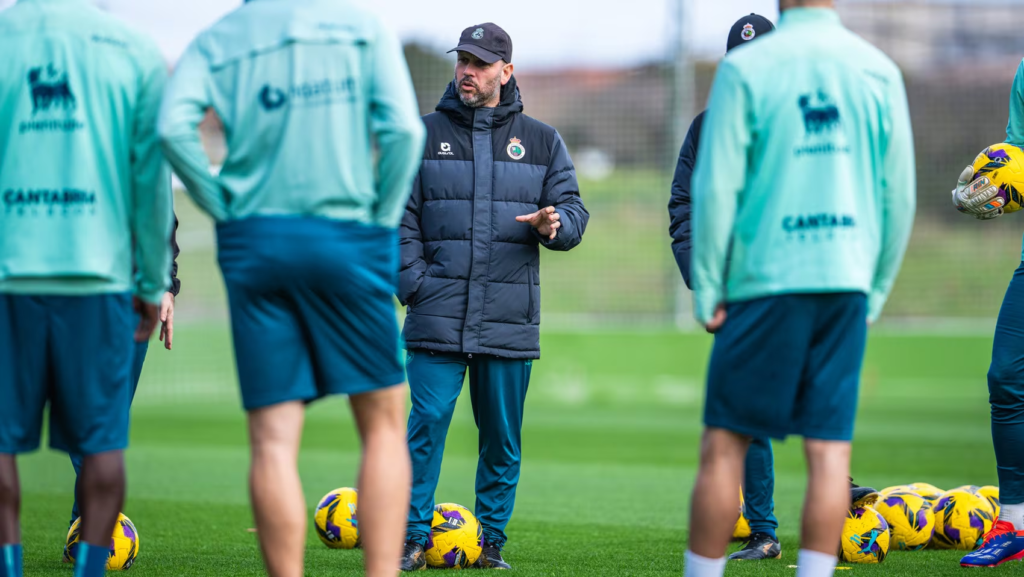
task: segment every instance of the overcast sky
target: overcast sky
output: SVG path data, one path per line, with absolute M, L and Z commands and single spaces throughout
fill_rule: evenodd
M 513 38 L 516 64 L 533 68 L 556 68 L 582 66 L 622 66 L 664 56 L 674 48 L 680 0 L 634 0 L 599 2 L 580 0 L 515 0 L 511 2 L 482 1 L 457 3 L 427 0 L 352 0 L 376 11 L 407 40 L 418 40 L 445 50 L 454 46 L 462 29 L 473 24 L 492 20 L 505 28 Z M 94 0 L 119 16 L 147 31 L 158 41 L 169 61 L 175 61 L 195 34 L 241 4 L 241 0 Z M 777 0 L 689 0 L 692 12 L 688 29 L 696 50 L 710 58 L 724 53 L 727 33 L 733 22 L 745 13 L 758 12 L 775 21 L 777 17 Z M 0 9 L 12 4 L 15 0 L 0 0 Z

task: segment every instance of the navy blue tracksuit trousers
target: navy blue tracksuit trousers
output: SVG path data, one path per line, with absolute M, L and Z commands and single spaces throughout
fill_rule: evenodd
M 413 471 L 412 494 L 408 519 L 407 539 L 426 544 L 433 516 L 434 496 L 439 477 L 446 436 L 467 371 L 474 416 L 479 432 L 479 458 L 476 479 L 476 500 L 474 512 L 481 523 L 486 541 L 501 549 L 507 538 L 504 531 L 512 515 L 521 462 L 521 433 L 524 405 L 533 361 L 505 359 L 483 355 L 471 355 L 410 350 L 407 367 L 412 404 L 408 427 L 408 439 Z
M 1024 453 L 1021 449 L 1021 443 L 1024 439 L 1024 261 L 1013 275 L 1000 310 L 995 331 L 990 369 L 987 374 L 991 408 L 991 427 L 996 459 L 1000 491 L 1000 501 L 1005 504 L 1016 505 L 1024 503 Z

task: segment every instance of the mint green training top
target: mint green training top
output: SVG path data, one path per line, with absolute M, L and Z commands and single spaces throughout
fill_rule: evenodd
M 1009 118 L 1006 131 L 1007 133 L 1007 143 L 1024 148 L 1024 61 L 1022 61 L 1017 70 L 1013 84 L 1009 107 Z M 1021 258 L 1024 262 L 1024 247 L 1022 247 L 1022 254 Z
M 881 52 L 843 27 L 835 10 L 817 8 L 787 9 L 776 32 L 730 53 L 720 65 L 713 86 L 693 183 L 693 250 L 692 273 L 696 317 L 702 324 L 711 319 L 718 304 L 789 293 L 863 292 L 868 295 L 869 320 L 877 319 L 895 281 L 911 232 L 915 207 L 915 164 L 911 126 L 903 80 L 897 66 Z M 732 255 L 726 272 L 727 252 Z
M 159 129 L 166 154 L 197 204 L 218 222 L 267 215 L 323 217 L 397 228 L 411 191 L 411 182 L 420 162 L 425 136 L 409 73 L 399 41 L 374 15 L 346 0 L 251 0 L 199 35 L 181 59 L 166 92 Z M 223 122 L 229 152 L 219 175 L 213 177 L 196 128 L 211 106 Z
M 0 293 L 82 295 L 132 291 L 145 302 L 158 303 L 169 284 L 170 238 L 173 219 L 169 169 L 163 159 L 156 133 L 157 114 L 167 75 L 166 65 L 154 42 L 83 0 L 23 0 L 0 14 L 0 202 Z

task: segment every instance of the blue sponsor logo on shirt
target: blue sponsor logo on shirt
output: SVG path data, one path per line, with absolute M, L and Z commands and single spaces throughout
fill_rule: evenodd
M 32 107 L 32 120 L 19 122 L 19 134 L 34 132 L 73 132 L 84 128 L 84 124 L 73 117 L 76 110 L 78 102 L 71 88 L 67 73 L 58 71 L 52 62 L 46 66 L 31 68 L 27 76 L 27 81 Z M 52 113 L 65 114 L 65 118 L 46 117 Z
M 318 106 L 331 105 L 341 102 L 349 102 L 354 99 L 356 91 L 355 78 L 349 77 L 337 80 L 327 79 L 300 83 L 287 88 L 274 87 L 269 84 L 264 85 L 259 92 L 258 99 L 259 104 L 268 112 L 277 110 L 287 105 L 304 106 Z
M 822 155 L 849 154 L 852 150 L 847 144 L 840 142 L 832 142 L 842 135 L 842 121 L 839 109 L 827 94 L 821 90 L 814 94 L 807 94 L 800 96 L 797 103 L 802 115 L 806 136 L 810 143 L 798 147 L 793 151 L 797 157 Z
M 803 95 L 798 100 L 798 105 L 803 115 L 805 129 L 808 135 L 824 134 L 839 129 L 841 125 L 841 120 L 838 108 L 822 90 L 815 95 Z
M 46 208 L 52 214 L 56 208 L 62 208 L 66 214 L 72 209 L 76 209 L 80 212 L 87 207 L 94 213 L 97 200 L 96 192 L 70 188 L 60 189 L 6 189 L 2 195 L 3 202 L 8 212 L 16 211 L 20 214 L 24 213 L 27 208 L 35 212 L 40 208 Z
M 282 107 L 287 103 L 288 98 L 284 91 L 280 89 L 270 87 L 269 85 L 265 85 L 260 92 L 259 101 L 265 110 L 272 111 Z
M 77 107 L 77 101 L 69 85 L 67 73 L 60 74 L 51 62 L 46 68 L 38 67 L 30 70 L 28 76 L 33 108 L 33 115 L 53 109 L 73 112 Z
M 798 215 L 785 217 L 782 222 L 783 229 L 789 233 L 804 233 L 847 228 L 854 228 L 856 224 L 855 218 L 851 215 L 841 215 L 825 213 L 820 214 Z

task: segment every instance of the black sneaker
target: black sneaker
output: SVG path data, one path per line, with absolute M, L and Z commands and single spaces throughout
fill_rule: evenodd
M 862 487 L 854 483 L 852 477 L 850 478 L 851 492 L 851 509 L 856 509 L 875 505 L 881 496 L 874 488 L 868 487 Z
M 742 549 L 729 556 L 729 560 L 754 560 L 777 559 L 781 558 L 781 546 L 778 540 L 763 532 L 755 532 L 750 537 Z
M 426 569 L 426 564 L 424 550 L 424 546 L 416 541 L 406 541 L 401 560 L 400 571 L 417 571 Z
M 500 548 L 485 541 L 483 545 L 481 554 L 474 567 L 484 569 L 511 569 L 510 565 L 503 560 Z

